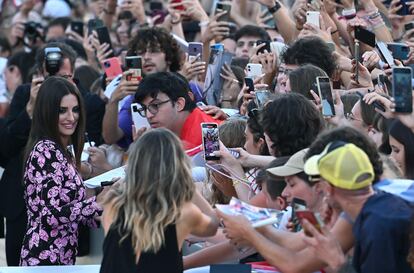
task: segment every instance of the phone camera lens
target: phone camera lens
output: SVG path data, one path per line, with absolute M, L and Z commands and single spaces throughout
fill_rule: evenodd
M 104 62 L 104 66 L 105 68 L 109 68 L 110 66 L 110 62 Z

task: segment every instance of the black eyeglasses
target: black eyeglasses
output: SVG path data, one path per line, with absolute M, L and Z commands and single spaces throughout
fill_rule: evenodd
M 145 118 L 147 113 L 147 110 L 152 114 L 154 115 L 158 113 L 159 109 L 159 106 L 166 103 L 170 101 L 169 99 L 161 102 L 156 103 L 152 103 L 147 106 L 143 105 L 142 106 L 142 107 L 138 109 L 137 110 L 140 115 Z

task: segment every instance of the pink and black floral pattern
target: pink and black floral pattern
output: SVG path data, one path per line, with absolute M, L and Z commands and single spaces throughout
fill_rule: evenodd
M 92 227 L 96 226 L 95 218 L 103 211 L 95 201 L 95 196 L 86 200 L 85 188 L 81 178 L 73 164 L 68 161 L 55 142 L 48 140 L 42 140 L 37 143 L 30 154 L 26 164 L 24 175 L 25 191 L 25 199 L 28 212 L 28 225 L 22 248 L 20 264 L 24 266 L 45 265 L 71 265 L 75 263 L 78 243 L 78 223 L 82 222 Z

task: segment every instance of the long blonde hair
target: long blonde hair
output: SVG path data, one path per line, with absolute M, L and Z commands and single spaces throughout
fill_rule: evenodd
M 126 174 L 125 183 L 121 191 L 108 193 L 105 203 L 110 203 L 114 221 L 117 225 L 120 234 L 124 234 L 121 241 L 131 234 L 133 247 L 137 256 L 142 251 L 158 251 L 164 243 L 164 231 L 167 226 L 174 223 L 178 219 L 182 205 L 191 200 L 195 189 L 192 179 L 190 161 L 182 148 L 180 140 L 170 131 L 166 129 L 154 129 L 140 137 L 138 141 L 132 144 L 130 152 Z

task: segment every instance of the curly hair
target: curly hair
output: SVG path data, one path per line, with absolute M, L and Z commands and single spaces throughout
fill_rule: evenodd
M 276 96 L 274 100 L 266 105 L 262 114 L 262 126 L 265 132 L 273 143 L 274 154 L 276 157 L 292 155 L 298 151 L 307 147 L 312 143 L 324 126 L 323 120 L 317 108 L 307 99 L 303 95 L 296 93 L 288 93 Z
M 310 36 L 299 39 L 284 51 L 282 53 L 281 57 L 283 62 L 286 64 L 296 65 L 311 64 L 321 68 L 331 77 L 336 69 L 336 62 L 328 45 L 321 39 L 317 37 Z
M 166 61 L 169 67 L 169 72 L 177 72 L 180 68 L 180 55 L 181 55 L 179 46 L 174 38 L 164 29 L 156 27 L 146 28 L 139 29 L 131 40 L 129 44 L 127 55 L 137 55 L 137 51 L 145 51 L 149 47 L 153 48 L 159 46 L 165 55 Z
M 374 183 L 378 182 L 383 172 L 383 165 L 375 143 L 363 133 L 351 127 L 343 126 L 325 132 L 319 135 L 312 145 L 310 146 L 305 158 L 308 158 L 314 155 L 319 154 L 323 151 L 328 144 L 333 141 L 343 141 L 348 143 L 352 143 L 363 150 L 367 154 L 374 169 Z

